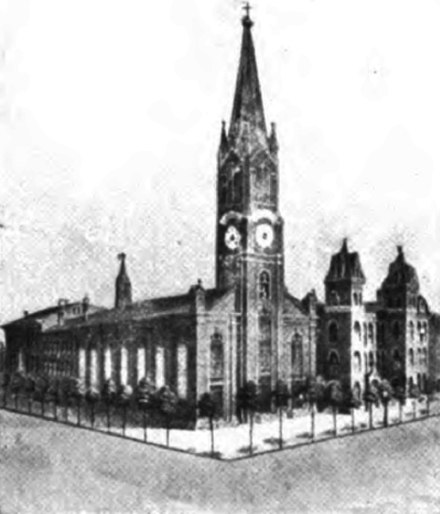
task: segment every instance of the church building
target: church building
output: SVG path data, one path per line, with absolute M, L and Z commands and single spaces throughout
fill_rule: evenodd
M 207 391 L 212 392 L 226 419 L 231 419 L 235 412 L 237 391 L 247 381 L 252 380 L 258 385 L 263 407 L 270 408 L 270 393 L 279 378 L 289 385 L 315 376 L 318 329 L 317 299 L 313 290 L 302 301 L 289 294 L 284 281 L 284 223 L 279 208 L 279 175 L 278 146 L 275 123 L 267 127 L 252 35 L 252 23 L 248 11 L 242 19 L 242 39 L 237 77 L 229 125 L 222 123 L 217 160 L 217 190 L 216 221 L 215 288 L 206 290 L 200 280 L 185 293 L 177 296 L 133 301 L 125 254 L 120 254 L 120 269 L 116 280 L 114 308 L 107 309 L 91 306 L 85 301 L 74 304 L 64 303 L 4 325 L 7 341 L 6 368 L 52 377 L 75 376 L 83 378 L 87 386 L 101 387 L 105 380 L 111 378 L 118 384 L 129 384 L 134 387 L 145 376 L 158 388 L 168 384 L 182 400 L 194 408 L 198 398 Z M 353 268 L 355 282 L 361 286 L 363 271 Z

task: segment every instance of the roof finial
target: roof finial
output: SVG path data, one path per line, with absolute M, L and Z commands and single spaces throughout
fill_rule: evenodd
M 250 2 L 245 2 L 243 5 L 243 10 L 245 11 L 245 15 L 242 19 L 243 26 L 251 28 L 253 24 L 252 20 L 250 18 L 250 11 L 252 8 L 249 3 Z

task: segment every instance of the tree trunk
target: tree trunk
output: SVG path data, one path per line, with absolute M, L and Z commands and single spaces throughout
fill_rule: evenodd
M 54 403 L 54 420 L 55 420 L 59 419 L 57 417 L 57 401 L 55 398 Z
M 147 441 L 147 426 L 146 411 L 147 410 L 143 409 L 143 423 L 144 439 L 145 444 Z
M 167 419 L 166 426 L 166 444 L 169 448 L 169 440 L 170 424 L 169 419 Z
M 416 400 L 413 400 L 413 419 L 416 419 Z
M 32 400 L 30 396 L 28 399 L 28 413 L 31 414 L 32 410 Z
M 336 406 L 334 406 L 332 407 L 333 415 L 333 422 L 334 430 L 333 428 L 334 436 L 335 437 L 337 437 L 337 410 Z
M 95 405 L 93 401 L 91 404 L 91 426 L 92 430 L 94 428 L 95 420 Z
M 373 407 L 372 402 L 369 402 L 368 406 L 369 420 L 369 428 L 370 430 L 373 429 L 373 413 L 372 409 Z
M 314 441 L 315 437 L 315 407 L 313 403 L 312 402 L 311 409 L 311 438 L 312 442 Z
M 283 447 L 283 414 L 282 407 L 280 407 L 279 410 L 279 448 L 282 449 Z
M 429 394 L 426 399 L 426 405 L 427 417 L 429 417 L 430 413 L 430 401 Z
M 123 413 L 122 428 L 122 432 L 123 436 L 125 436 L 126 426 L 126 419 L 127 407 L 124 403 L 123 408 Z
M 18 394 L 15 394 L 14 396 L 14 400 L 15 410 L 18 410 Z
M 81 400 L 79 396 L 77 399 L 77 425 L 80 426 L 80 422 L 81 406 Z
M 356 432 L 355 431 L 355 410 L 352 406 L 351 411 L 351 425 L 352 433 Z
M 106 405 L 107 423 L 107 431 L 110 432 L 110 404 L 108 401 Z
M 252 456 L 253 452 L 253 412 L 249 413 L 249 427 L 250 445 L 250 453 Z
M 399 421 L 400 425 L 402 423 L 403 415 L 402 410 L 403 412 L 403 402 L 401 401 L 399 401 Z
M 212 415 L 209 419 L 210 428 L 211 436 L 211 456 L 215 455 L 214 454 L 214 427 L 213 418 Z

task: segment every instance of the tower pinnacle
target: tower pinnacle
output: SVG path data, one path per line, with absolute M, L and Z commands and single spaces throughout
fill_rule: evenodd
M 118 275 L 116 279 L 116 284 L 115 307 L 118 309 L 123 309 L 128 306 L 132 304 L 132 298 L 131 283 L 127 273 L 125 263 L 126 255 L 125 253 L 121 253 L 117 256 L 120 261 L 120 267 Z

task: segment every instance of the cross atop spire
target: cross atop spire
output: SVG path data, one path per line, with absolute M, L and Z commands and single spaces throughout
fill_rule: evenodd
M 249 3 L 250 2 L 245 2 L 243 5 L 243 10 L 245 11 L 245 15 L 242 19 L 243 26 L 248 25 L 251 27 L 253 24 L 252 20 L 250 18 L 250 11 L 252 8 Z

